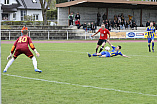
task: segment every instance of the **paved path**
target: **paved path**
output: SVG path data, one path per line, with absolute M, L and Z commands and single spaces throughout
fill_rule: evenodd
M 72 40 L 66 41 L 68 40 L 64 40 L 58 41 L 60 40 L 56 41 L 52 41 L 54 40 L 50 41 L 33 41 L 33 43 L 95 43 L 98 41 L 96 40 Z M 147 42 L 147 40 L 111 40 L 110 42 L 112 43 L 113 42 Z M 16 41 L 1 41 L 2 44 L 12 44 Z M 157 40 L 154 41 L 157 42 Z

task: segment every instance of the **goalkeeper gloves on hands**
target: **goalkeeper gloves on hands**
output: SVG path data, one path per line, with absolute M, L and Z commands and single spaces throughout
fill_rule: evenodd
M 7 58 L 7 60 L 11 59 L 13 54 L 11 52 L 10 54 Z

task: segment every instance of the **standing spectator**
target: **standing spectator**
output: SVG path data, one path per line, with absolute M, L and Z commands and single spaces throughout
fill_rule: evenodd
M 137 26 L 135 22 L 135 20 L 132 25 L 133 30 L 135 28 L 137 31 Z
M 87 30 L 87 26 L 86 21 L 83 25 L 83 28 L 86 32 Z
M 102 24 L 105 24 L 105 20 L 104 21 L 103 19 Z
M 127 28 L 130 29 L 129 20 L 127 20 Z
M 92 33 L 95 33 L 95 24 L 94 26 L 93 22 L 91 22 L 91 27 Z
M 73 20 L 74 16 L 72 12 L 71 15 L 70 13 L 68 17 L 69 21 L 69 25 L 72 26 L 73 26 Z
M 148 21 L 147 20 L 146 27 L 150 26 L 150 22 Z
M 100 19 L 101 15 L 98 11 L 97 16 L 97 26 L 100 26 Z
M 78 12 L 75 16 L 75 19 L 78 20 L 79 19 L 80 21 L 80 14 Z
M 21 30 L 21 37 L 23 34 L 23 30 L 28 30 L 28 27 L 27 29 L 26 24 Z
M 78 18 L 75 22 L 75 26 L 76 25 L 79 30 L 81 26 L 80 23 L 80 22 Z
M 104 15 L 102 17 L 103 20 L 106 20 L 107 18 L 107 16 L 105 12 Z
M 123 20 L 125 19 L 123 13 L 121 13 L 121 20 L 125 21 Z
M 129 20 L 129 21 L 132 20 L 133 16 L 129 15 L 128 14 Z
M 114 15 L 114 19 L 117 23 L 118 20 L 117 15 Z

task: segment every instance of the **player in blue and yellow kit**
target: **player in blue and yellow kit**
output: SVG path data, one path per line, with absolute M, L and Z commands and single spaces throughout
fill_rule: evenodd
M 146 32 L 148 32 L 148 37 L 147 35 L 148 42 L 149 52 L 151 52 L 151 50 L 150 45 L 152 41 L 152 50 L 154 53 L 154 39 L 155 31 L 155 27 L 153 26 L 153 22 L 152 22 L 149 24 L 151 25 L 146 28 Z
M 112 51 L 110 52 L 106 51 L 100 52 L 102 53 L 98 53 L 92 54 L 92 55 L 88 53 L 88 57 L 94 56 L 105 57 L 111 57 L 119 55 L 122 55 L 120 56 L 131 58 L 129 57 L 125 55 L 124 55 L 120 52 L 121 46 L 114 47 L 112 44 L 110 44 L 112 48 Z

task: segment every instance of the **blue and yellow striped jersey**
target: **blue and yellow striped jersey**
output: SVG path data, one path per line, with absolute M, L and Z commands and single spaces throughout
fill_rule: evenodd
M 150 38 L 154 37 L 155 33 L 155 27 L 153 26 L 151 27 L 149 26 L 146 28 L 146 32 L 148 32 L 148 34 L 147 38 Z
M 124 55 L 119 51 L 114 50 L 117 48 L 113 46 L 112 47 L 113 49 L 110 53 L 111 58 L 113 56 L 122 55 L 120 56 Z

